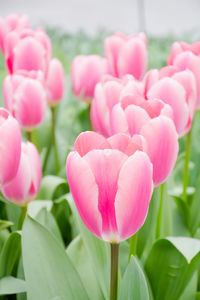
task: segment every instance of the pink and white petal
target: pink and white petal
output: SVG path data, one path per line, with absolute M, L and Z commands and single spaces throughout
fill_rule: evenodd
M 136 233 L 144 223 L 148 211 L 149 203 L 151 197 L 153 188 L 152 173 L 152 165 L 146 153 L 138 151 L 135 154 L 129 157 L 122 167 L 119 175 L 118 184 L 118 189 L 115 200 L 115 206 L 116 218 L 120 242 L 130 237 Z
M 117 229 L 115 213 L 114 204 L 115 198 L 117 191 L 117 185 L 119 173 L 122 166 L 127 158 L 127 155 L 117 150 L 105 149 L 107 150 L 95 150 L 91 151 L 84 156 L 84 158 L 89 164 L 98 186 L 99 193 L 98 198 L 98 208 L 102 218 L 102 234 L 105 240 L 107 236 L 113 236 L 117 233 Z
M 135 134 L 139 134 L 141 129 L 144 125 L 145 124 L 151 120 L 151 119 L 146 111 L 142 108 L 138 106 L 133 105 L 129 105 L 125 110 L 126 120 L 127 120 L 129 133 L 132 137 Z
M 177 132 L 181 135 L 188 121 L 189 115 L 189 111 L 188 106 L 186 102 L 186 93 L 182 85 L 175 80 L 167 77 L 160 80 L 149 90 L 148 95 L 147 95 L 149 100 L 150 99 L 158 98 L 172 107 L 174 120 Z
M 71 192 L 77 208 L 83 222 L 88 229 L 95 235 L 100 238 L 102 238 L 102 220 L 101 215 L 98 208 L 98 199 L 99 195 L 98 188 L 94 175 L 89 165 L 85 159 L 80 156 L 77 152 L 71 152 L 68 157 L 66 165 L 67 177 Z
M 110 145 L 105 138 L 101 135 L 95 132 L 91 131 L 85 131 L 87 132 L 82 132 L 77 138 L 74 145 L 74 151 L 77 151 L 81 157 L 82 157 L 88 153 L 90 151 L 96 149 L 109 149 L 111 148 Z
M 110 123 L 111 135 L 118 133 L 124 133 L 128 134 L 129 133 L 128 128 L 128 124 L 127 122 L 125 113 L 120 104 L 116 104 L 113 108 L 110 117 Z
M 152 120 L 143 127 L 140 134 L 144 137 L 147 143 L 147 147 L 146 151 L 153 165 L 153 176 L 154 184 L 158 185 L 164 182 L 170 174 L 175 164 L 177 158 L 179 146 L 178 145 L 178 138 L 174 124 L 172 120 L 164 116 L 160 116 Z

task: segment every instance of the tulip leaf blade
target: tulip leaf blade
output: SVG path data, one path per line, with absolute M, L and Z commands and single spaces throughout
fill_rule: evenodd
M 197 269 L 200 265 L 200 241 L 196 239 L 183 237 L 168 237 L 170 238 L 161 239 L 156 242 L 153 246 L 146 261 L 145 266 L 145 270 L 149 279 L 155 299 L 156 300 L 165 300 L 169 299 L 174 300 L 178 300 L 184 291 L 185 287 L 191 279 Z
M 26 292 L 26 282 L 24 280 L 12 277 L 13 276 L 9 276 L 5 277 L 4 276 L 1 280 L 0 278 L 0 295 L 6 295 L 22 293 Z
M 120 289 L 119 300 L 146 300 L 150 300 L 150 295 L 147 282 L 143 271 L 136 258 L 132 256 L 131 255 L 130 261 L 127 267 L 123 277 L 121 287 Z
M 86 292 L 79 276 L 67 254 L 62 246 L 51 232 L 50 232 L 43 226 L 35 220 L 29 217 L 27 217 L 24 224 L 22 236 L 22 248 L 25 277 L 27 284 L 27 292 L 28 300 L 43 299 L 43 300 L 56 299 L 62 299 L 77 300 L 81 299 L 85 300 L 89 300 L 88 296 Z M 42 289 L 37 287 L 42 286 Z

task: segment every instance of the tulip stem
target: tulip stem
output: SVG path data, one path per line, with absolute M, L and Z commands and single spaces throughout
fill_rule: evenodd
M 56 140 L 56 133 L 55 126 L 56 122 L 55 107 L 51 107 L 51 111 L 52 123 L 52 139 L 54 151 L 55 159 L 56 168 L 56 172 L 58 173 L 60 169 L 60 165 L 59 160 L 57 147 Z
M 132 254 L 133 255 L 135 256 L 137 251 L 137 233 L 136 233 L 129 239 L 130 241 L 129 256 L 129 262 Z
M 185 158 L 185 162 L 184 173 L 183 186 L 183 190 L 182 197 L 186 202 L 187 200 L 187 191 L 189 175 L 189 165 L 190 155 L 191 141 L 192 131 L 192 127 L 191 129 L 188 133 L 186 137 L 186 141 Z
M 27 131 L 27 140 L 30 142 L 32 142 L 32 131 Z
M 115 243 L 111 243 L 111 268 L 110 285 L 110 300 L 117 300 L 118 282 L 118 264 L 119 248 L 119 244 Z
M 165 183 L 163 183 L 162 185 L 161 183 L 160 190 L 160 203 L 159 207 L 157 220 L 156 233 L 156 239 L 159 239 L 161 237 L 162 233 L 162 223 L 163 211 L 164 197 Z
M 18 223 L 18 227 L 17 228 L 18 230 L 22 230 L 23 224 L 27 214 L 27 205 L 22 207 L 21 208 L 21 213 Z

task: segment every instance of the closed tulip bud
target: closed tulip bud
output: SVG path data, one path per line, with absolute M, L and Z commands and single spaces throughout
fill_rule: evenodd
M 91 102 L 92 99 L 94 95 L 94 90 L 96 85 L 101 79 L 103 75 L 107 73 L 107 64 L 106 60 L 102 57 L 97 55 L 80 55 L 75 57 L 72 63 L 71 75 L 72 81 L 72 88 L 74 93 L 79 100 L 87 102 Z
M 33 71 L 37 71 L 39 70 L 43 72 L 46 76 L 48 71 L 48 67 L 51 56 L 51 42 L 44 30 L 38 29 L 34 31 L 29 29 L 30 30 L 24 30 L 20 33 L 16 32 L 12 32 L 7 36 L 5 46 L 5 54 L 7 69 L 11 74 L 19 70 Z
M 5 50 L 5 41 L 7 36 L 10 32 L 15 31 L 19 32 L 25 29 L 29 28 L 29 20 L 27 15 L 21 14 L 11 14 L 0 19 L 0 48 L 3 54 L 4 54 Z
M 41 166 L 39 154 L 35 146 L 32 143 L 28 142 L 26 143 L 22 143 L 22 149 L 21 158 L 19 166 L 18 171 L 14 179 L 6 186 L 2 190 L 4 196 L 10 201 L 20 206 L 24 206 L 26 205 L 35 198 L 39 191 L 41 179 Z
M 50 106 L 54 106 L 58 104 L 62 98 L 63 97 L 65 81 L 65 77 L 63 67 L 61 62 L 57 59 L 52 59 L 50 62 L 49 66 L 48 71 L 46 82 L 47 94 L 47 99 L 48 103 Z
M 18 121 L 20 125 L 24 130 L 29 131 L 33 130 L 36 127 L 40 125 L 44 118 L 46 109 L 46 94 L 45 89 L 40 80 L 36 79 L 34 75 L 28 74 L 32 77 L 26 76 L 21 75 L 23 74 L 15 74 L 13 75 L 9 75 L 5 78 L 3 87 L 4 101 L 6 107 Z
M 147 67 L 147 44 L 145 35 L 142 33 L 135 35 L 126 36 L 120 33 L 115 34 L 106 38 L 104 44 L 104 49 L 105 55 L 108 61 L 108 66 L 110 74 L 117 77 L 121 77 L 127 74 L 131 74 L 138 80 L 142 79 Z
M 4 186 L 10 182 L 16 175 L 19 165 L 21 153 L 21 137 L 20 128 L 17 122 L 11 115 L 8 111 L 3 108 L 0 108 L 0 188 Z
M 99 238 L 109 242 L 120 242 L 130 237 L 137 232 L 144 223 L 148 210 L 153 188 L 152 173 L 152 165 L 147 154 L 138 150 L 138 139 L 141 143 L 140 137 L 136 137 L 136 142 L 127 136 L 121 135 L 114 136 L 107 140 L 98 134 L 92 132 L 83 134 L 79 136 L 76 142 L 74 151 L 69 154 L 66 165 L 68 182 L 77 208 L 84 223 L 91 232 Z

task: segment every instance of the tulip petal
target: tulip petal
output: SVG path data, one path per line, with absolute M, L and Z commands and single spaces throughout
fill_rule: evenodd
M 104 239 L 106 239 L 106 236 L 110 238 L 110 235 L 114 237 L 117 232 L 117 228 L 115 214 L 114 203 L 117 190 L 117 185 L 119 173 L 121 168 L 123 164 L 127 158 L 127 156 L 121 152 L 117 150 L 105 149 L 107 150 L 94 150 L 89 152 L 84 158 L 89 164 L 93 174 L 94 174 L 95 180 L 98 186 L 99 191 L 98 202 L 98 208 L 101 214 L 102 218 L 102 234 Z
M 152 120 L 143 127 L 141 131 L 141 134 L 145 139 L 147 143 L 147 147 L 146 151 L 153 165 L 153 176 L 154 184 L 158 185 L 164 182 L 170 174 L 175 164 L 177 158 L 178 152 L 178 137 L 172 120 L 164 116 L 160 116 Z
M 145 220 L 147 214 L 149 203 L 152 193 L 153 188 L 152 179 L 152 165 L 146 153 L 138 151 L 135 154 L 129 157 L 122 167 L 119 175 L 118 184 L 118 190 L 116 195 L 115 204 L 116 218 L 119 235 L 121 241 L 126 239 L 136 233 L 143 224 Z
M 83 222 L 90 231 L 98 237 L 101 238 L 101 234 L 102 222 L 101 215 L 98 209 L 98 187 L 96 183 L 95 178 L 90 167 L 85 159 L 80 157 L 80 155 L 76 152 L 71 152 L 68 157 L 66 166 L 67 170 L 67 177 L 69 184 L 75 203 Z
M 131 136 L 135 134 L 139 134 L 141 129 L 144 125 L 145 124 L 150 121 L 150 118 L 147 112 L 142 108 L 138 106 L 134 105 L 129 105 L 125 110 L 126 118 L 128 125 L 129 134 L 131 135 Z

